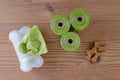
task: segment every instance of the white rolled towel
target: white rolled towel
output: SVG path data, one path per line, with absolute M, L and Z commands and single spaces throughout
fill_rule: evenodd
M 24 72 L 28 72 L 32 70 L 32 68 L 35 68 L 33 67 L 37 68 L 41 67 L 43 65 L 44 61 L 42 57 L 38 55 L 39 56 L 35 55 L 37 56 L 26 54 L 24 54 L 19 51 L 18 48 L 24 36 L 30 29 L 30 28 L 26 26 L 24 27 L 23 27 L 19 30 L 14 30 L 9 33 L 9 39 L 12 43 L 16 52 L 16 54 L 18 58 L 20 65 L 20 69 Z

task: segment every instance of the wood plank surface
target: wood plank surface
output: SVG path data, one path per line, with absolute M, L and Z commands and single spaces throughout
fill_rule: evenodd
M 0 0 L 0 80 L 120 80 L 120 0 Z M 31 26 L 36 25 L 40 26 L 41 31 L 43 34 L 47 43 L 49 52 L 46 54 L 42 56 L 44 58 L 45 62 L 43 67 L 38 69 L 34 69 L 30 72 L 28 73 L 24 73 L 20 71 L 18 61 L 15 52 L 11 43 L 8 39 L 8 36 L 9 32 L 15 29 L 19 29 L 23 26 L 26 26 L 24 25 Z M 67 52 L 62 49 L 59 42 L 60 42 L 60 37 L 56 35 L 51 31 L 50 26 L 50 22 L 53 16 L 57 14 L 63 14 L 67 16 L 69 16 L 72 11 L 77 8 L 82 8 L 86 9 L 89 13 L 93 22 L 92 23 L 87 29 L 81 32 L 79 32 L 79 35 L 81 39 L 81 44 L 80 48 L 76 51 L 72 52 Z M 100 62 L 95 64 L 88 63 L 90 62 L 85 59 L 85 52 L 90 46 L 91 41 L 95 41 L 93 40 L 99 40 L 109 45 L 109 50 L 106 52 L 102 54 L 102 58 Z

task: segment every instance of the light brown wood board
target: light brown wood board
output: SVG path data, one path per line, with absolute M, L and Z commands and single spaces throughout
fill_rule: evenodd
M 0 0 L 0 80 L 120 80 L 120 0 Z M 38 69 L 34 69 L 30 72 L 29 73 L 25 73 L 21 72 L 19 68 L 19 64 L 13 47 L 11 43 L 8 39 L 9 32 L 15 29 L 19 29 L 23 26 L 26 26 L 24 25 L 30 26 L 37 25 L 40 27 L 41 31 L 43 34 L 47 43 L 49 52 L 46 54 L 42 56 L 44 58 L 45 62 L 43 67 Z M 63 14 L 69 17 L 70 13 L 75 9 L 78 9 L 76 8 L 81 8 L 86 9 L 89 13 L 91 17 L 92 21 L 92 23 L 88 28 L 83 31 L 79 32 L 79 35 L 81 39 L 81 44 L 80 48 L 76 51 L 72 52 L 67 52 L 62 49 L 59 42 L 60 42 L 60 37 L 56 35 L 51 31 L 50 26 L 50 22 L 53 16 L 57 14 Z M 93 40 L 99 40 L 109 45 L 109 50 L 108 48 L 107 52 L 102 53 L 102 58 L 100 62 L 95 64 L 88 63 L 90 62 L 85 59 L 85 52 L 90 46 L 91 41 L 95 41 Z

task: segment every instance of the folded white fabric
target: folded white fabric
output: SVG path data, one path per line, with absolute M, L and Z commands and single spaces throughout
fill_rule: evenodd
M 19 51 L 18 48 L 22 40 L 22 39 L 24 36 L 30 29 L 30 28 L 26 26 L 24 27 L 23 27 L 19 30 L 14 30 L 9 33 L 9 39 L 12 43 L 16 52 L 16 54 L 18 58 L 20 65 L 20 69 L 24 72 L 28 72 L 32 70 L 32 68 L 35 68 L 33 67 L 37 68 L 41 67 L 43 65 L 44 61 L 42 57 L 38 55 L 34 55 L 24 54 Z

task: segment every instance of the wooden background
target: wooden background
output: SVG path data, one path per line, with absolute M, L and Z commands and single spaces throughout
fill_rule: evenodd
M 0 80 L 120 80 L 120 0 L 0 0 Z M 29 26 L 33 26 L 34 24 L 40 26 L 41 30 L 41 31 L 45 37 L 46 41 L 48 45 L 48 50 L 49 50 L 48 54 L 43 55 L 45 62 L 43 67 L 38 69 L 34 69 L 30 72 L 28 73 L 24 73 L 20 71 L 18 61 L 15 52 L 11 43 L 8 39 L 8 36 L 9 32 L 15 29 L 19 29 L 23 26 L 27 25 Z M 51 30 L 49 25 L 51 20 L 54 15 L 59 14 L 63 14 L 67 16 L 69 16 L 72 11 L 77 8 L 82 8 L 86 9 L 89 13 L 93 21 L 91 25 L 85 30 L 81 32 L 79 32 L 79 34 L 81 38 L 81 46 L 77 51 L 73 52 L 67 52 L 62 49 L 59 43 L 60 41 L 60 37 L 54 34 Z M 88 63 L 90 62 L 85 59 L 85 52 L 90 46 L 91 41 L 95 41 L 93 40 L 99 40 L 109 45 L 109 50 L 102 55 L 102 60 L 98 63 L 94 64 Z

